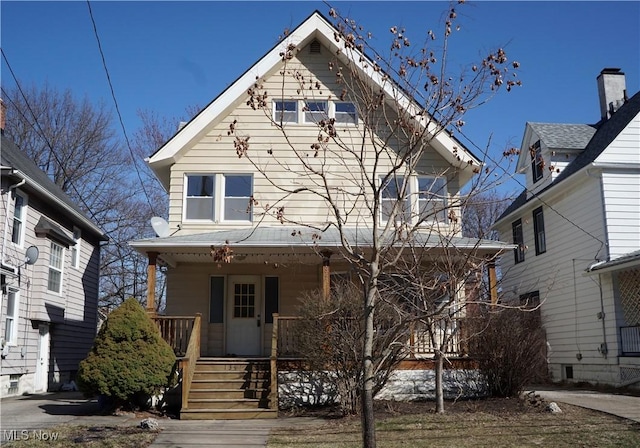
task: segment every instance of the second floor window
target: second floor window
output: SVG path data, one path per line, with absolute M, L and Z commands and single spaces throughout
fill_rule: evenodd
M 6 297 L 6 303 L 7 305 L 5 321 L 5 331 L 4 338 L 7 343 L 12 344 L 16 344 L 17 334 L 18 312 L 19 305 L 18 300 L 19 293 L 16 289 L 9 288 Z
M 11 241 L 15 244 L 22 246 L 24 237 L 24 233 L 26 214 L 26 202 L 25 197 L 18 193 L 16 193 L 15 197 L 14 214 L 13 221 L 12 234 Z
M 519 219 L 512 223 L 512 228 L 513 244 L 516 244 L 517 246 L 514 250 L 514 256 L 516 264 L 525 261 L 524 244 L 523 229 L 522 225 L 522 221 L 523 220 Z
M 408 185 L 405 185 L 404 176 L 397 176 L 389 178 L 381 191 L 381 200 L 380 204 L 381 210 L 381 218 L 382 222 L 387 222 L 392 215 L 396 203 L 401 202 L 395 215 L 395 222 L 410 222 L 411 218 L 411 205 Z
M 252 206 L 251 202 L 253 178 L 250 174 L 187 174 L 186 179 L 186 193 L 184 205 L 184 220 L 189 221 L 199 221 L 216 222 L 220 221 L 241 222 L 252 222 Z
M 537 183 L 543 177 L 544 161 L 542 157 L 540 140 L 538 140 L 530 149 L 532 172 L 533 183 Z
M 47 289 L 58 294 L 62 292 L 62 275 L 63 271 L 64 249 L 61 245 L 51 242 L 51 248 L 49 263 L 49 268 Z
M 343 124 L 357 124 L 357 113 L 356 108 L 354 103 L 346 102 L 336 102 L 334 108 L 335 106 L 335 122 Z
M 446 180 L 442 177 L 434 177 L 420 176 L 417 178 L 418 186 L 418 202 L 419 216 L 421 220 L 430 221 L 447 222 L 447 197 Z
M 533 211 L 533 219 L 535 239 L 535 243 L 536 255 L 538 255 L 546 252 L 546 237 L 545 232 L 543 210 L 541 206 Z

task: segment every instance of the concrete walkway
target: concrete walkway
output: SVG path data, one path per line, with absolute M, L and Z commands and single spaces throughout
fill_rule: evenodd
M 640 422 L 640 397 L 624 395 L 605 393 L 594 391 L 576 389 L 564 390 L 549 388 L 541 388 L 537 389 L 530 389 L 547 401 L 553 401 L 587 408 L 617 416 L 638 422 Z

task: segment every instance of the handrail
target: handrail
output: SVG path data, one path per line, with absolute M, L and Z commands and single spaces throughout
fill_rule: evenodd
M 269 404 L 269 409 L 278 409 L 278 383 L 277 366 L 278 344 L 278 337 L 279 315 L 278 313 L 273 313 L 272 338 L 271 345 L 270 368 L 270 381 Z
M 201 313 L 196 313 L 193 324 L 186 351 L 185 357 L 180 361 L 182 373 L 182 409 L 188 409 L 188 398 L 197 361 L 200 355 L 200 339 L 201 317 Z

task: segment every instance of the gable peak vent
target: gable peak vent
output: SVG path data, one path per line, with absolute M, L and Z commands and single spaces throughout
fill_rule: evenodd
M 318 40 L 314 40 L 310 43 L 309 48 L 309 52 L 312 54 L 320 54 L 321 52 L 321 45 L 319 41 Z

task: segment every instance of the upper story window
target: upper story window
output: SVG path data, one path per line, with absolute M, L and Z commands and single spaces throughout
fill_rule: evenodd
M 381 191 L 381 218 L 382 222 L 387 222 L 393 213 L 396 203 L 402 202 L 395 216 L 395 222 L 409 222 L 411 218 L 411 204 L 408 185 L 404 185 L 405 183 L 404 176 L 397 176 L 389 178 Z
M 447 222 L 447 200 L 446 179 L 442 177 L 417 176 L 418 190 L 418 207 L 420 219 L 426 221 L 432 221 Z
M 512 228 L 513 244 L 516 244 L 517 246 L 514 250 L 514 258 L 516 264 L 525 261 L 524 244 L 524 238 L 523 233 L 522 220 L 518 219 L 512 223 Z
M 308 124 L 316 124 L 328 118 L 334 118 L 336 124 L 341 125 L 356 125 L 358 121 L 358 116 L 356 106 L 353 102 L 324 101 L 308 100 L 303 101 L 291 100 L 277 100 L 273 102 L 273 120 L 277 123 Z M 297 112 L 301 110 L 301 115 Z
M 229 221 L 250 221 L 252 214 L 252 206 L 251 202 L 252 190 L 252 176 L 248 175 L 224 175 L 225 192 L 224 197 L 224 214 L 223 219 Z
M 357 113 L 356 108 L 354 103 L 348 102 L 334 102 L 335 112 L 334 117 L 336 123 L 345 124 L 357 124 Z
M 545 232 L 543 210 L 541 206 L 533 211 L 533 219 L 535 239 L 535 243 L 536 255 L 538 255 L 546 252 L 546 237 Z
M 541 152 L 541 148 L 540 139 L 534 143 L 534 144 L 530 150 L 532 171 L 533 182 L 535 183 L 540 180 L 543 176 L 544 162 Z
M 60 294 L 62 291 L 62 278 L 63 270 L 64 250 L 63 246 L 51 241 L 51 249 L 49 263 L 49 268 L 47 288 L 50 291 Z
M 395 217 L 395 222 L 447 222 L 447 194 L 446 181 L 445 177 L 429 176 L 411 176 L 407 178 L 405 186 L 405 176 L 395 176 L 388 180 L 381 193 L 381 221 L 386 223 L 393 212 L 394 205 L 399 201 L 403 202 Z
M 289 101 L 284 101 L 274 101 L 274 114 L 273 118 L 275 122 L 280 123 L 298 123 L 298 106 L 297 101 L 293 100 Z
M 252 222 L 252 206 L 251 202 L 253 179 L 251 174 L 187 174 L 185 178 L 186 186 L 186 193 L 184 205 L 184 217 L 185 221 L 230 222 Z
M 6 295 L 7 305 L 5 321 L 5 331 L 4 338 L 7 343 L 11 344 L 15 344 L 17 340 L 18 313 L 19 305 L 19 291 L 11 288 L 9 288 Z
M 214 212 L 214 175 L 186 175 L 187 191 L 185 205 L 185 219 L 190 220 L 210 220 L 212 221 L 216 219 Z
M 24 241 L 24 233 L 26 217 L 26 206 L 27 202 L 26 197 L 21 194 L 22 193 L 15 193 L 14 212 L 13 223 L 11 241 L 18 246 L 22 246 Z
M 318 123 L 323 120 L 328 118 L 328 103 L 324 101 L 305 101 L 304 109 L 304 123 Z
M 78 227 L 74 227 L 73 232 L 73 239 L 75 243 L 71 248 L 71 264 L 73 268 L 79 268 L 80 253 L 81 237 L 81 231 Z

